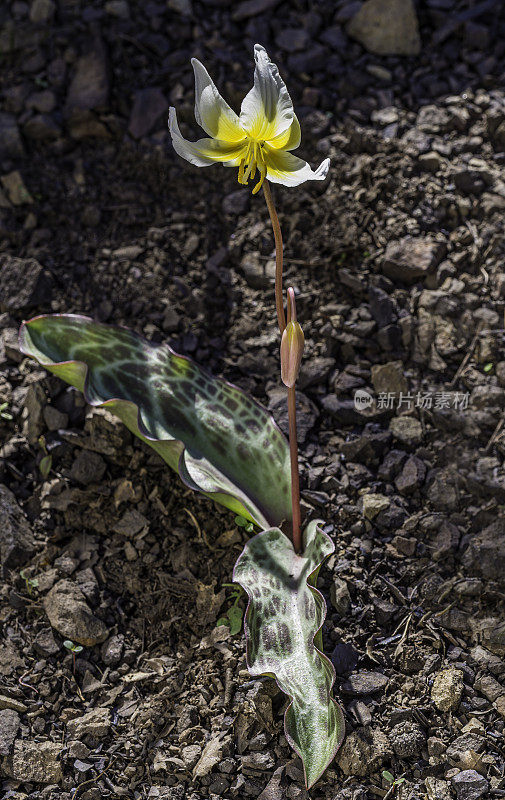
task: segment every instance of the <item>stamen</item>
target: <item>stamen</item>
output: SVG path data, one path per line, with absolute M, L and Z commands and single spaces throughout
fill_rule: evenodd
M 248 180 L 251 175 L 254 175 L 256 168 L 256 160 L 255 162 L 254 160 L 250 162 L 244 175 L 243 183 L 246 184 Z
M 245 158 L 242 158 L 240 162 L 238 174 L 238 182 L 243 185 L 244 181 L 243 178 L 244 176 Z
M 267 170 L 266 164 L 264 162 L 258 166 L 260 174 L 260 179 L 253 189 L 252 192 L 253 195 L 258 193 L 261 188 L 266 176 Z

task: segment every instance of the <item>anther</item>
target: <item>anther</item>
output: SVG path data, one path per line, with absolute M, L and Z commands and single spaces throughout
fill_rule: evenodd
M 264 164 L 259 164 L 258 168 L 260 173 L 260 179 L 253 189 L 252 192 L 253 195 L 258 193 L 261 188 L 266 176 L 267 171 L 266 164 L 262 163 Z
M 244 177 L 245 157 L 240 162 L 238 174 L 238 182 L 243 185 L 244 181 L 243 179 Z

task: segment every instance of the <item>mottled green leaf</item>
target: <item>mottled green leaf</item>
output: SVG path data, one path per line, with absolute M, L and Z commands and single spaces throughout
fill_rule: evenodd
M 83 391 L 86 401 L 93 406 L 104 406 L 119 417 L 133 433 L 156 450 L 169 466 L 176 470 L 186 485 L 205 494 L 265 529 L 291 517 L 289 450 L 286 440 L 267 411 L 235 386 L 215 378 L 186 357 L 178 355 L 168 345 L 154 345 L 127 329 L 97 323 L 86 317 L 74 315 L 49 315 L 37 317 L 23 324 L 20 333 L 20 349 L 59 377 Z
M 333 759 L 344 737 L 344 722 L 341 709 L 331 695 L 335 674 L 332 664 L 322 652 L 322 626 L 327 612 L 323 596 L 315 587 L 319 570 L 323 562 L 334 550 L 334 544 L 315 522 L 311 522 L 304 531 L 304 553 L 296 555 L 290 540 L 276 527 L 258 534 L 248 541 L 235 566 L 233 579 L 245 589 L 249 597 L 244 626 L 247 639 L 247 661 L 251 676 L 270 675 L 291 700 L 285 715 L 285 732 L 287 740 L 303 761 L 307 788 L 316 782 Z

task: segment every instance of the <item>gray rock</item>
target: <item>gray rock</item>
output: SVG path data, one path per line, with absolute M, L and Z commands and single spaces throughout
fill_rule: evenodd
M 1 111 L 0 116 L 0 156 L 5 157 L 17 158 L 24 156 L 24 148 L 17 124 L 15 116 Z
M 385 275 L 394 280 L 409 284 L 414 283 L 419 280 L 434 272 L 445 256 L 446 252 L 446 243 L 427 237 L 415 237 L 407 236 L 401 239 L 389 242 L 386 248 L 382 269 Z
M 485 737 L 478 734 L 470 733 L 465 733 L 453 740 L 447 749 L 446 753 L 447 757 L 457 763 L 462 762 L 465 758 L 468 751 L 475 751 L 476 753 L 480 753 L 486 748 L 486 741 Z
M 70 738 L 79 740 L 86 736 L 88 736 L 97 742 L 108 734 L 111 722 L 111 717 L 110 710 L 106 708 L 96 708 L 91 710 L 82 716 L 69 721 L 67 724 L 67 732 Z
M 46 304 L 51 298 L 52 288 L 52 279 L 50 273 L 35 259 L 19 258 L 5 254 L 0 256 L 0 311 L 19 311 Z
M 245 189 L 238 189 L 226 195 L 223 199 L 222 206 L 224 213 L 230 214 L 236 216 L 240 216 L 248 211 L 250 206 L 250 193 Z
M 5 756 L 11 752 L 14 742 L 16 736 L 20 726 L 20 717 L 16 711 L 9 709 L 0 710 L 0 755 Z
M 93 136 L 105 138 L 109 136 L 107 129 L 94 112 L 102 111 L 107 108 L 109 99 L 109 74 L 107 54 L 104 43 L 101 39 L 96 39 L 89 51 L 77 60 L 75 71 L 68 92 L 64 112 L 72 137 L 78 139 Z
M 267 289 L 273 285 L 275 277 L 275 265 L 274 261 L 264 261 L 257 252 L 245 253 L 241 260 L 239 267 L 240 271 L 242 272 L 247 283 L 251 288 L 258 289 Z
M 422 439 L 423 433 L 421 422 L 417 418 L 409 416 L 397 416 L 392 419 L 390 423 L 389 428 L 394 438 L 403 443 L 408 445 L 412 445 L 420 443 Z
M 463 564 L 470 573 L 491 580 L 495 580 L 505 586 L 505 520 L 499 519 L 471 539 L 468 548 L 463 557 Z
M 50 628 L 45 628 L 38 633 L 33 645 L 36 652 L 43 657 L 49 657 L 59 652 L 60 648 L 56 641 Z
M 405 463 L 401 472 L 395 480 L 396 487 L 401 494 L 405 495 L 409 495 L 419 489 L 423 483 L 426 475 L 426 468 L 424 463 L 416 456 L 410 456 Z
M 2 185 L 7 195 L 8 199 L 12 205 L 17 206 L 28 204 L 32 204 L 34 201 L 25 184 L 22 175 L 18 170 L 15 170 L 1 177 Z
M 162 91 L 159 87 L 147 87 L 136 92 L 128 126 L 128 130 L 131 136 L 136 139 L 140 139 L 148 134 L 162 115 L 167 113 L 168 107 L 168 102 Z
M 412 0 L 367 0 L 347 25 L 347 33 L 362 44 L 369 52 L 379 55 L 404 55 L 409 56 L 418 55 L 422 49 L 416 12 Z
M 431 691 L 431 697 L 436 707 L 441 711 L 446 712 L 457 708 L 461 699 L 464 687 L 462 670 L 454 668 L 450 668 L 438 672 L 434 679 Z
M 19 740 L 15 742 L 13 755 L 4 761 L 4 769 L 7 775 L 24 783 L 30 781 L 45 784 L 58 784 L 62 778 L 62 772 L 59 757 L 62 748 L 60 744 L 48 741 Z
M 400 393 L 406 394 L 408 389 L 402 361 L 395 361 L 384 364 L 371 366 L 371 378 L 374 389 L 378 393 L 393 393 L 395 397 L 398 401 Z
M 60 581 L 55 585 L 44 599 L 43 605 L 52 627 L 56 629 L 62 636 L 87 647 L 91 647 L 102 642 L 107 638 L 108 630 L 104 623 L 93 614 L 87 603 L 83 594 L 77 585 L 65 579 Z
M 456 792 L 458 800 L 478 800 L 486 795 L 489 789 L 489 781 L 474 770 L 465 770 L 452 777 L 451 781 L 452 785 Z
M 70 472 L 70 477 L 74 480 L 84 485 L 88 485 L 92 483 L 99 483 L 103 477 L 106 469 L 106 463 L 99 454 L 88 450 L 81 450 L 78 454 L 72 465 Z
M 35 543 L 31 528 L 13 494 L 8 488 L 0 484 L 0 562 L 4 570 L 16 568 L 26 563 L 33 555 L 35 551 Z
M 383 691 L 390 680 L 384 674 L 377 672 L 364 670 L 349 676 L 348 680 L 343 684 L 342 689 L 345 693 L 355 695 L 365 695 L 374 694 Z
M 346 776 L 364 776 L 373 774 L 393 753 L 388 739 L 384 732 L 378 728 L 370 728 L 358 728 L 347 736 L 336 758 L 336 762 Z
M 389 737 L 395 753 L 399 758 L 408 759 L 417 759 L 421 754 L 421 752 L 426 743 L 426 737 L 419 725 L 411 721 L 407 720 L 394 726 L 390 732 Z
M 269 10 L 272 9 L 279 4 L 280 0 L 244 0 L 235 6 L 231 16 L 235 21 L 239 21 L 250 18 Z
M 102 646 L 101 655 L 103 663 L 107 666 L 112 666 L 118 664 L 121 660 L 124 648 L 124 636 L 121 634 L 116 634 L 106 641 Z
M 50 141 L 58 139 L 62 132 L 60 127 L 50 114 L 37 114 L 28 120 L 23 126 L 23 133 L 27 139 L 38 141 Z
M 31 22 L 38 24 L 49 22 L 55 14 L 56 6 L 53 0 L 33 0 L 30 10 L 30 18 Z
M 319 414 L 316 406 L 303 392 L 297 391 L 296 396 L 297 420 L 299 441 L 303 444 L 309 432 L 313 427 Z M 283 388 L 276 388 L 268 392 L 269 401 L 268 407 L 274 416 L 282 432 L 288 435 L 289 428 L 286 395 L 286 390 Z

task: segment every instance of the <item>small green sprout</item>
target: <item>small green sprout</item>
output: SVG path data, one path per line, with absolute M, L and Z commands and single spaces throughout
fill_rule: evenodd
M 8 408 L 8 402 L 4 402 L 0 404 L 0 418 L 10 421 L 13 420 L 13 415 L 7 410 Z
M 44 436 L 40 436 L 38 440 L 39 445 L 43 451 L 44 455 L 41 460 L 39 464 L 39 470 L 42 477 L 45 481 L 48 477 L 52 466 L 52 455 L 48 453 L 46 444 Z
M 488 362 L 490 363 L 486 363 L 482 370 L 486 373 L 490 373 L 493 369 L 494 366 L 492 362 Z
M 237 526 L 243 528 L 248 533 L 254 533 L 254 527 L 253 523 L 245 518 L 240 516 L 236 516 L 234 521 Z
M 223 587 L 231 588 L 231 593 L 229 598 L 232 604 L 228 609 L 223 617 L 219 618 L 216 624 L 218 626 L 228 626 L 230 629 L 230 634 L 235 635 L 239 633 L 241 629 L 244 611 L 239 602 L 243 592 L 240 586 L 236 584 L 223 584 Z
M 63 642 L 63 646 L 72 653 L 73 657 L 73 672 L 75 676 L 75 658 L 76 654 L 78 654 L 83 651 L 83 646 L 76 644 L 70 640 L 66 640 Z
M 406 779 L 402 776 L 395 778 L 393 774 L 387 770 L 383 770 L 382 775 L 383 779 L 391 786 L 382 800 L 386 800 L 393 795 L 396 789 L 404 783 Z
M 30 597 L 34 597 L 34 591 L 38 586 L 38 578 L 30 578 L 26 573 L 24 569 L 19 572 L 21 578 L 25 581 L 26 590 Z

